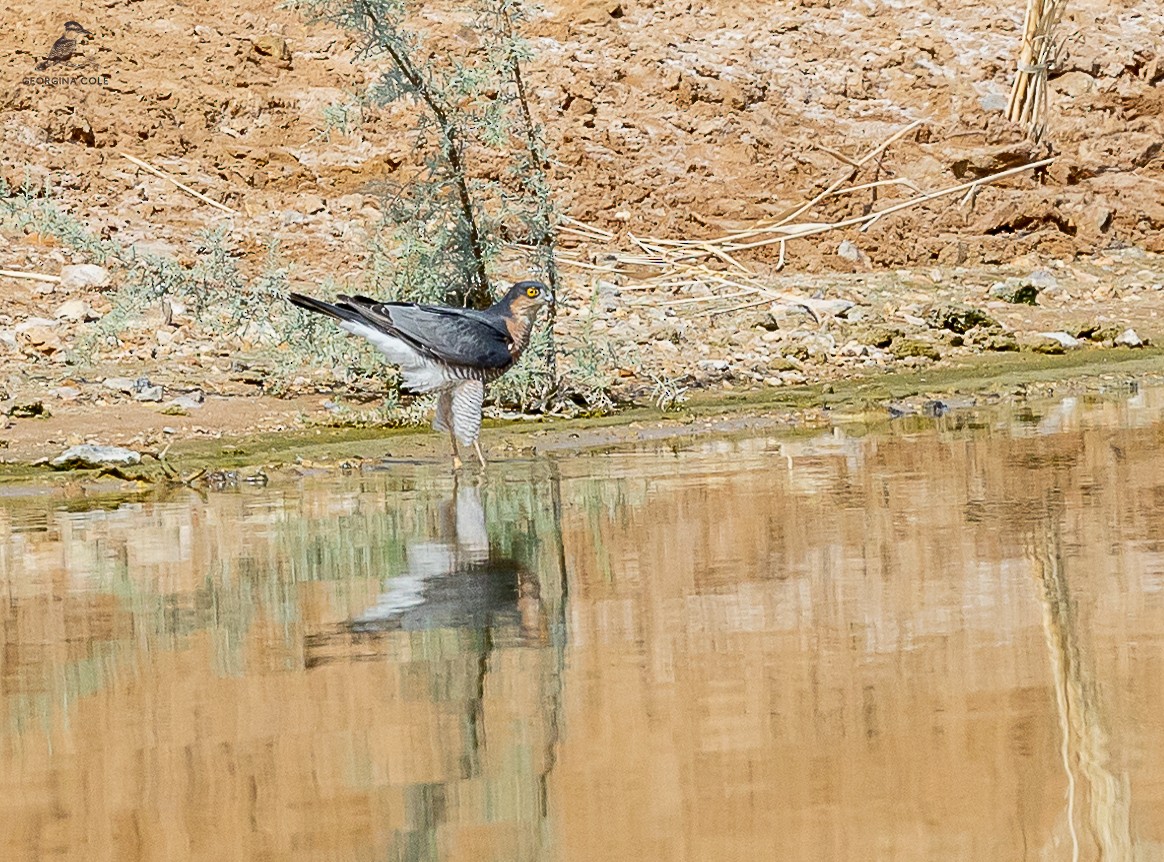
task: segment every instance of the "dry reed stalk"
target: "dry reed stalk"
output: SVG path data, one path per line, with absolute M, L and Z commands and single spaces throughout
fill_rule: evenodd
M 753 295 L 752 291 L 744 290 L 732 293 L 724 294 L 711 294 L 704 296 L 686 297 L 679 299 L 660 302 L 648 301 L 642 301 L 629 304 L 633 305 L 650 305 L 658 307 L 672 307 L 694 303 L 728 299 Z
M 158 177 L 168 181 L 187 193 L 200 200 L 216 208 L 229 214 L 238 215 L 237 211 L 219 202 L 214 200 L 184 184 L 171 175 L 132 155 L 123 152 L 119 154 L 144 170 Z
M 788 223 L 834 193 L 847 181 L 852 177 L 854 171 L 863 166 L 886 150 L 890 146 L 910 132 L 922 125 L 926 121 L 920 119 L 914 121 L 893 134 L 880 144 L 856 160 L 859 166 L 838 179 L 821 193 L 777 222 L 772 226 L 779 226 Z
M 693 315 L 695 317 L 714 317 L 720 315 L 753 308 L 760 306 L 771 301 L 768 297 L 763 299 L 737 305 L 724 309 L 713 309 Z
M 802 238 L 834 230 L 875 221 L 886 215 L 919 205 L 941 197 L 980 187 L 1023 172 L 1047 166 L 1056 160 L 1052 157 L 1026 164 L 971 181 L 932 192 L 890 205 L 872 213 L 827 224 L 814 226 L 785 236 L 746 244 L 732 244 L 727 247 L 732 251 L 758 247 L 795 238 Z
M 614 238 L 614 234 L 610 232 L 592 225 L 585 223 L 568 216 L 562 216 L 561 220 L 564 224 L 583 231 L 594 234 L 600 238 L 609 240 Z
M 563 265 L 572 266 L 584 269 L 603 271 L 612 271 L 612 267 L 593 264 L 588 262 L 564 257 L 560 253 L 556 257 L 556 262 Z
M 1067 0 L 1027 0 L 1022 39 L 1019 55 L 1017 72 L 1012 86 L 1007 109 L 1007 119 L 1025 125 L 1030 136 L 1036 142 L 1042 139 L 1046 128 L 1048 70 L 1058 58 L 1060 48 L 1054 31 L 1061 20 Z
M 698 244 L 701 248 L 710 243 L 716 243 L 720 249 L 730 252 L 761 247 L 794 239 L 807 237 L 838 229 L 874 222 L 886 215 L 919 205 L 941 197 L 980 187 L 1026 171 L 1046 166 L 1053 162 L 1055 158 L 1047 158 L 956 185 L 910 198 L 863 215 L 828 223 L 815 222 L 777 225 L 753 229 L 716 240 L 701 240 Z M 750 242 L 730 241 L 738 237 L 757 236 L 766 233 L 777 233 L 781 235 Z M 653 245 L 677 241 L 640 241 Z M 688 246 L 685 250 L 690 253 L 692 247 Z
M 0 270 L 0 276 L 51 283 L 56 283 L 61 281 L 61 277 L 44 274 L 21 271 L 5 270 Z
M 767 301 L 796 301 L 793 296 L 760 285 L 755 276 L 740 264 L 731 253 L 775 244 L 779 246 L 778 270 L 783 268 L 787 242 L 853 226 L 869 227 L 884 216 L 961 192 L 971 194 L 981 187 L 1021 173 L 1050 165 L 1055 159 L 1047 158 L 900 201 L 867 214 L 829 223 L 809 222 L 762 226 L 732 233 L 712 240 L 683 240 L 644 238 L 628 233 L 627 237 L 639 251 L 612 253 L 610 263 L 601 265 L 582 261 L 559 253 L 560 263 L 599 272 L 628 275 L 628 268 L 653 268 L 659 273 L 636 285 L 622 285 L 622 291 L 675 293 L 700 285 L 730 291 L 666 302 L 667 306 L 688 305 L 754 295 L 761 299 L 726 309 L 711 309 L 697 316 L 713 315 L 755 306 Z M 692 261 L 713 258 L 735 266 L 725 273 Z M 858 191 L 887 181 L 849 187 L 848 191 Z M 912 187 L 908 180 L 895 181 Z M 763 236 L 750 242 L 739 241 Z M 833 188 L 832 193 L 844 193 Z

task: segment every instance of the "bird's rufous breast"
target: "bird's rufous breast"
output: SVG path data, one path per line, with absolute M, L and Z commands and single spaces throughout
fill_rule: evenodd
M 505 317 L 505 324 L 510 337 L 510 352 L 515 362 L 528 345 L 533 321 L 538 312 L 540 305 L 537 301 L 523 296 L 519 296 L 510 301 L 509 312 Z

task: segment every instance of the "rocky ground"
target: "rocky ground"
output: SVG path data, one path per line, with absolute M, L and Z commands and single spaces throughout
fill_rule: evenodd
M 1150 2 L 1069 3 L 1066 48 L 1052 79 L 1048 143 L 1035 148 L 1001 117 L 1022 24 L 1020 4 L 925 1 L 857 6 L 823 3 L 700 6 L 663 1 L 549 4 L 528 29 L 536 54 L 527 76 L 556 159 L 555 188 L 563 212 L 597 231 L 566 234 L 567 299 L 556 325 L 562 343 L 597 342 L 617 396 L 672 405 L 697 390 L 772 389 L 903 368 L 951 365 L 977 353 L 1127 350 L 1164 337 L 1158 316 L 1164 304 L 1164 64 L 1159 57 L 1164 21 Z M 374 75 L 350 36 L 264 2 L 180 5 L 153 0 L 82 7 L 75 14 L 93 33 L 69 68 L 105 83 L 52 86 L 26 80 L 61 28 L 60 10 L 17 0 L 11 15 L 25 24 L 0 36 L 0 174 L 10 186 L 49 183 L 54 202 L 98 238 L 192 265 L 207 228 L 221 228 L 243 272 L 260 273 L 274 237 L 291 284 L 306 289 L 326 278 L 367 289 L 367 242 L 381 215 L 379 189 L 415 170 L 404 106 L 365 111 L 360 125 L 337 124 L 337 110 Z M 43 457 L 82 441 L 159 448 L 171 439 L 298 427 L 332 417 L 354 393 L 329 391 L 309 366 L 274 395 L 246 337 L 219 338 L 179 304 L 154 308 L 122 324 L 115 339 L 91 337 L 116 304 L 123 271 L 69 248 L 47 225 L 0 231 L 0 269 L 47 275 L 50 281 L 0 276 L 0 404 L 9 459 Z M 738 290 L 710 277 L 665 282 L 658 267 L 626 265 L 637 238 L 710 238 L 784 216 L 842 175 L 849 185 L 901 181 L 827 199 L 799 220 L 834 222 L 1048 155 L 1051 166 L 881 218 L 864 230 L 854 227 L 789 242 L 783 270 L 772 244 L 736 256 L 754 287 Z M 436 3 L 424 11 L 449 49 L 472 43 L 456 12 Z M 227 215 L 148 173 L 122 155 L 140 158 L 237 211 Z M 924 123 L 858 172 L 849 163 L 915 119 Z M 731 276 L 731 267 L 713 260 L 706 270 Z

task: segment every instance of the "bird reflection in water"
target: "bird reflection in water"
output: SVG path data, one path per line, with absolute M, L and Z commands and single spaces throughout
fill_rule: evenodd
M 492 554 L 478 486 L 457 482 L 452 499 L 443 505 L 441 537 L 431 540 L 408 545 L 408 571 L 391 577 L 375 604 L 351 622 L 351 630 L 358 632 L 452 628 L 476 629 L 517 627 L 523 638 L 536 638 L 544 632 L 540 612 L 540 587 L 536 577 L 523 569 L 517 561 Z
M 436 537 L 407 544 L 407 570 L 389 575 L 376 602 L 335 631 L 308 636 L 308 666 L 341 659 L 373 658 L 382 653 L 374 647 L 378 637 L 397 632 L 420 632 L 445 629 L 487 633 L 489 642 L 533 646 L 546 645 L 547 627 L 538 577 L 518 561 L 491 551 L 479 486 L 457 481 L 452 497 L 441 506 L 440 527 Z M 349 648 L 336 651 L 336 639 L 347 641 Z
M 320 673 L 343 672 L 342 663 L 375 662 L 383 664 L 384 715 L 393 715 L 381 729 L 392 740 L 368 746 L 383 754 L 367 771 L 391 777 L 402 796 L 404 820 L 394 826 L 380 858 L 391 860 L 428 860 L 442 857 L 441 842 L 486 833 L 497 836 L 497 845 L 476 859 L 530 860 L 544 857 L 549 784 L 559 734 L 564 654 L 563 584 L 548 570 L 540 580 L 525 564 L 492 551 L 479 487 L 461 482 L 441 507 L 436 536 L 407 543 L 405 571 L 389 573 L 375 601 L 348 621 L 306 638 L 306 662 Z

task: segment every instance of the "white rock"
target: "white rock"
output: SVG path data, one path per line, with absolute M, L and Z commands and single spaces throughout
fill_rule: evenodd
M 163 398 L 163 387 L 160 385 L 149 385 L 141 388 L 134 396 L 135 400 L 145 402 L 160 402 Z
M 199 393 L 193 393 L 185 395 L 179 396 L 168 402 L 167 406 L 171 406 L 188 410 L 201 408 L 204 403 L 204 397 Z
M 859 263 L 862 258 L 862 253 L 857 245 L 850 240 L 846 239 L 841 242 L 838 247 L 836 252 L 838 256 L 847 261 L 853 263 Z
M 14 330 L 17 334 L 39 327 L 56 327 L 60 321 L 37 317 L 30 317 L 15 326 Z
M 95 467 L 106 465 L 137 465 L 142 459 L 138 452 L 121 447 L 84 444 L 71 447 L 57 457 L 51 460 L 50 465 L 56 469 Z
M 804 307 L 818 320 L 828 317 L 843 317 L 848 310 L 854 307 L 855 303 L 841 299 L 825 299 L 805 298 L 799 302 Z
M 103 385 L 108 388 L 117 391 L 128 393 L 132 393 L 138 388 L 136 379 L 125 377 L 110 377 L 103 380 Z
M 1058 286 L 1058 280 L 1052 273 L 1044 269 L 1040 269 L 1032 272 L 1021 281 L 1024 283 L 1042 290 L 1055 290 Z
M 98 319 L 92 309 L 85 301 L 78 299 L 74 299 L 65 302 L 54 312 L 54 316 L 58 319 L 74 321 L 90 321 Z
M 1075 349 L 1081 346 L 1082 342 L 1078 339 L 1065 332 L 1059 331 L 1053 332 L 1040 332 L 1036 335 L 1057 342 L 1066 349 Z
M 1115 338 L 1114 343 L 1117 346 L 1123 346 L 1133 348 L 1141 347 L 1145 344 L 1138 336 L 1134 329 L 1128 328 Z
M 82 289 L 102 286 L 108 283 L 110 278 L 109 271 L 102 267 L 94 264 L 68 265 L 62 268 L 58 285 L 62 289 Z

